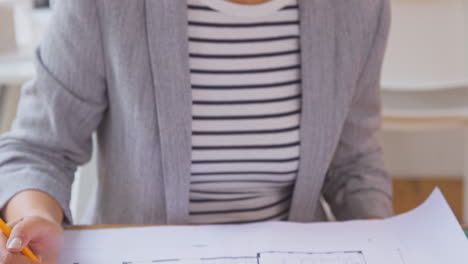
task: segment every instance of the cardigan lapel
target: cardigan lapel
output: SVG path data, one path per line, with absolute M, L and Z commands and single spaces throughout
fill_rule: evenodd
M 152 72 L 155 92 L 155 98 L 160 137 L 161 153 L 162 158 L 161 162 L 164 184 L 167 224 L 184 224 L 188 222 L 188 214 L 191 150 L 191 133 L 192 101 L 189 75 L 188 42 L 186 7 L 186 1 L 172 0 L 146 0 L 146 11 L 147 33 Z
M 301 37 L 302 97 L 301 130 L 301 148 L 300 155 L 301 159 L 289 216 L 290 221 L 307 222 L 317 220 L 317 214 L 321 208 L 318 207 L 321 193 L 321 188 L 335 149 L 346 113 L 350 89 L 343 89 L 338 81 L 340 64 L 338 66 L 337 51 L 346 46 L 336 42 L 336 33 L 337 20 L 332 1 L 322 0 L 299 0 L 300 12 Z

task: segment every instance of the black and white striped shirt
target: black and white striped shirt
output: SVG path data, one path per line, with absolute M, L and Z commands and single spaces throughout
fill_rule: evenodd
M 190 222 L 196 224 L 219 223 L 234 223 L 285 219 L 288 215 L 292 192 L 298 168 L 299 158 L 299 123 L 301 110 L 299 24 L 297 0 L 272 0 L 263 4 L 249 6 L 232 3 L 225 0 L 188 0 L 190 66 L 193 102 L 191 187 L 190 192 Z

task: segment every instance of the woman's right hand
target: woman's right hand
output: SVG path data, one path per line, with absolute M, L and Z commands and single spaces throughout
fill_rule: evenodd
M 63 228 L 57 222 L 37 216 L 29 216 L 8 224 L 12 230 L 10 237 L 7 239 L 2 233 L 0 236 L 0 264 L 32 264 L 37 263 L 20 253 L 24 247 L 29 247 L 40 260 L 42 264 L 56 264 L 61 250 L 63 246 Z

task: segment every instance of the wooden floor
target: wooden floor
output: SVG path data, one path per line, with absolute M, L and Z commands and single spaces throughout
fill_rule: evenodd
M 446 198 L 459 221 L 461 222 L 462 216 L 463 200 L 462 179 L 424 179 L 419 178 L 415 179 L 398 177 L 399 178 L 394 179 L 394 209 L 397 214 L 411 210 L 421 204 L 430 194 L 437 185 L 440 188 Z

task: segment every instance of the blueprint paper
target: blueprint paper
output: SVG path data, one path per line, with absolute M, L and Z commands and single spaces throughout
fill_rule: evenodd
M 60 264 L 214 264 L 375 264 L 403 264 L 468 263 L 468 241 L 439 190 L 436 190 L 426 202 L 418 208 L 408 213 L 385 220 L 359 221 L 324 223 L 300 223 L 274 222 L 240 225 L 146 227 L 139 228 L 69 231 L 65 233 L 65 248 L 61 257 Z
M 468 246 L 466 237 L 456 218 L 443 196 L 440 190 L 436 189 L 428 200 L 418 208 L 409 213 L 398 216 L 388 220 L 389 223 L 398 235 L 402 246 L 402 251 L 409 263 L 467 263 Z

